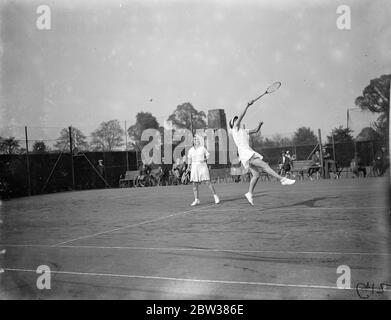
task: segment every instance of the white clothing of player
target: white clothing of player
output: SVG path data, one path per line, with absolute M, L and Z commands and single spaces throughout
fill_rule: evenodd
M 209 153 L 204 146 L 200 146 L 196 147 L 190 147 L 188 154 L 188 163 L 191 164 L 191 169 L 190 182 L 198 182 L 209 181 L 210 179 L 209 171 L 205 160 L 209 158 Z
M 238 149 L 239 159 L 246 170 L 248 169 L 250 165 L 249 161 L 254 155 L 262 160 L 263 156 L 253 150 L 249 145 L 249 132 L 250 130 L 242 128 L 234 127 L 233 127 L 231 131 L 232 131 L 232 136 L 236 145 Z
M 258 180 L 259 176 L 259 171 L 260 169 L 280 180 L 282 185 L 291 185 L 295 183 L 295 181 L 281 176 L 272 169 L 267 163 L 263 161 L 263 156 L 253 150 L 249 145 L 249 133 L 258 133 L 264 122 L 260 122 L 257 128 L 253 130 L 247 130 L 242 127 L 241 122 L 245 115 L 248 109 L 254 102 L 250 102 L 239 116 L 236 116 L 229 121 L 229 126 L 232 132 L 233 139 L 238 149 L 239 157 L 243 167 L 246 169 L 250 169 L 252 175 L 249 186 L 249 192 L 245 194 L 245 196 L 250 204 L 254 206 L 253 197 L 253 191 Z
M 209 157 L 209 153 L 206 149 L 200 142 L 203 141 L 203 137 L 195 136 L 193 140 L 193 147 L 189 149 L 188 156 L 188 162 L 191 169 L 190 179 L 193 184 L 194 201 L 190 206 L 195 206 L 200 204 L 199 196 L 198 187 L 201 182 L 205 182 L 212 193 L 216 204 L 220 203 L 220 200 L 213 186 L 210 181 L 209 170 L 206 161 Z

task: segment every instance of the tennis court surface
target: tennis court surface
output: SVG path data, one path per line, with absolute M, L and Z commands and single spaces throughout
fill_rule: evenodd
M 206 186 L 200 188 L 201 206 L 189 207 L 192 200 L 192 186 L 187 186 L 95 190 L 52 194 L 4 201 L 1 205 L 2 220 L 0 249 L 7 250 L 0 259 L 2 268 L 0 297 L 4 299 L 14 298 L 25 299 L 360 299 L 356 289 L 357 284 L 378 288 L 381 283 L 391 284 L 390 216 L 387 191 L 389 180 L 382 178 L 327 180 L 297 182 L 294 186 L 282 186 L 276 182 L 258 183 L 255 196 L 255 208 L 249 205 L 243 195 L 247 191 L 248 184 L 216 184 L 216 189 L 223 201 L 216 206 Z M 37 289 L 37 267 L 47 265 L 51 271 L 51 290 Z M 348 266 L 351 271 L 351 289 L 337 289 L 337 268 L 342 265 Z M 369 299 L 391 299 L 391 286 L 384 289 L 360 292 Z

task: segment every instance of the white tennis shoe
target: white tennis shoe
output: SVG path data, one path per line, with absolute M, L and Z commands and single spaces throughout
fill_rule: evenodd
M 192 202 L 191 206 L 195 206 L 200 204 L 200 203 L 199 199 L 195 199 L 193 203 Z
M 293 185 L 296 181 L 297 180 L 290 179 L 283 177 L 285 178 L 281 179 L 281 184 L 284 185 Z
M 248 193 L 245 194 L 245 196 L 250 204 L 253 206 L 254 206 L 253 197 L 253 195 L 252 194 L 248 192 Z
M 214 197 L 215 203 L 218 204 L 220 203 L 220 200 L 217 194 L 215 194 Z

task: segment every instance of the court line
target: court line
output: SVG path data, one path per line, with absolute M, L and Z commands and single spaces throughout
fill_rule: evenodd
M 100 235 L 114 232 L 125 229 L 136 227 L 142 225 L 159 221 L 170 218 L 176 216 L 183 215 L 191 212 L 200 211 L 216 205 L 217 204 L 211 204 L 211 205 L 200 207 L 190 210 L 182 212 L 176 213 L 166 216 L 161 217 L 154 219 L 149 220 L 134 224 L 127 225 L 117 228 L 104 231 L 95 233 L 90 235 L 83 236 L 65 241 L 52 245 L 50 246 L 54 247 L 58 247 L 57 246 L 69 243 L 79 240 L 81 240 L 93 237 Z
M 387 207 L 301 207 L 293 205 L 281 207 L 272 207 L 268 208 L 264 207 L 259 207 L 262 211 L 271 210 L 291 210 L 295 209 L 314 210 L 375 210 L 379 209 L 384 210 L 390 209 Z M 243 208 L 225 208 L 227 209 L 221 208 L 223 209 L 214 209 L 213 212 L 218 212 L 233 211 L 237 210 L 237 211 L 241 210 L 242 211 L 247 209 Z M 257 209 L 257 204 L 254 205 L 256 206 L 248 207 L 253 209 Z M 224 200 L 221 200 L 222 204 Z
M 266 184 L 258 183 L 259 187 L 257 187 L 257 192 L 267 192 L 270 194 L 292 194 L 301 193 L 299 194 L 307 193 L 326 192 L 330 193 L 357 192 L 362 192 L 370 196 L 383 195 L 376 192 L 377 191 L 383 191 L 385 194 L 386 192 L 383 187 L 378 187 L 380 188 L 374 189 L 375 188 L 370 189 L 371 185 L 363 185 L 362 188 L 343 188 L 336 185 L 329 185 L 322 188 L 300 188 L 299 185 L 286 186 L 274 185 L 282 190 L 272 189 L 270 188 L 268 189 Z M 313 187 L 320 186 L 320 185 L 314 183 Z M 216 188 L 221 184 L 215 184 Z M 247 189 L 249 183 L 241 185 L 247 185 Z M 329 189 L 333 186 L 333 190 Z
M 216 252 L 239 253 L 251 253 L 292 254 L 327 255 L 351 255 L 374 256 L 391 256 L 391 253 L 361 252 L 351 252 L 317 251 L 300 251 L 278 250 L 261 250 L 221 249 L 199 248 L 191 248 L 169 247 L 141 247 L 119 246 L 103 246 L 81 245 L 60 245 L 55 248 L 78 249 L 100 249 L 123 250 L 136 250 L 167 251 L 181 251 Z M 10 244 L 0 245 L 3 247 L 22 247 L 45 248 L 54 248 L 50 245 L 26 245 Z
M 200 279 L 182 278 L 168 277 L 156 276 L 134 275 L 121 274 L 105 273 L 81 272 L 65 271 L 50 271 L 51 274 L 60 274 L 71 275 L 90 276 L 107 277 L 128 278 L 150 280 L 177 281 L 199 283 L 221 284 L 234 285 L 254 285 L 258 286 L 281 287 L 288 287 L 310 289 L 316 289 L 339 290 L 356 290 L 356 288 L 345 288 L 341 289 L 337 287 L 332 286 L 320 285 L 296 284 L 273 283 L 263 282 L 236 281 L 232 280 L 220 280 Z M 7 272 L 27 272 L 36 273 L 36 270 L 28 269 L 8 268 L 3 269 Z M 371 291 L 371 288 L 363 288 L 359 290 L 366 290 Z M 391 292 L 391 289 L 382 289 L 386 292 Z

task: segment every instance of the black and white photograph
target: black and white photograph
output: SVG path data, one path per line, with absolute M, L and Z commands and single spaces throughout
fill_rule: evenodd
M 245 320 L 247 312 L 245 301 L 276 300 L 391 300 L 390 121 L 391 53 L 391 0 L 1 0 L 0 5 L 0 300 L 109 300 L 154 301 L 140 311 L 149 319 L 217 315 Z M 190 304 L 170 305 L 167 301 L 194 301 Z

